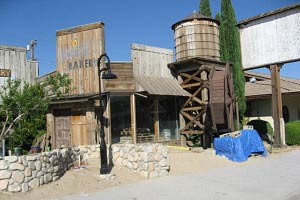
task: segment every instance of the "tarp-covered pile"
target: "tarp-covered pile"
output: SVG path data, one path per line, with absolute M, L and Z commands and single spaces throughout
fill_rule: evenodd
M 240 136 L 236 137 L 224 136 L 226 137 L 219 138 L 215 138 L 214 141 L 214 147 L 216 151 L 216 154 L 221 156 L 225 156 L 229 159 L 236 162 L 241 162 L 246 161 L 248 157 L 252 154 L 254 154 L 258 153 L 264 155 L 262 156 L 267 156 L 267 153 L 262 141 L 256 130 L 242 130 Z

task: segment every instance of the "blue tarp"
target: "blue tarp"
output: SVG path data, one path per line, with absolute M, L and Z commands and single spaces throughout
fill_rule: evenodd
M 267 156 L 267 153 L 262 141 L 256 130 L 241 130 L 241 135 L 237 137 L 233 137 L 227 136 L 220 138 L 215 138 L 214 141 L 214 147 L 216 151 L 216 154 L 221 156 L 225 156 L 230 160 L 237 162 L 241 162 L 246 161 L 249 156 L 254 153 L 260 153 L 264 156 Z

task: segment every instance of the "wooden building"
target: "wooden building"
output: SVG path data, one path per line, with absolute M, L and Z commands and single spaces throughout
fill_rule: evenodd
M 0 45 L 0 86 L 2 86 L 9 77 L 14 79 L 18 79 L 24 82 L 31 83 L 35 82 L 35 81 L 38 76 L 38 61 L 36 60 L 31 60 L 26 58 L 26 48 L 13 46 Z
M 179 83 L 173 76 L 167 66 L 167 64 L 173 62 L 173 54 L 172 50 L 153 47 L 143 45 L 133 44 L 131 48 L 132 61 L 128 62 L 111 62 L 111 66 L 113 73 L 117 75 L 118 79 L 108 80 L 102 80 L 102 86 L 101 91 L 106 94 L 105 108 L 104 112 L 105 122 L 104 126 L 106 139 L 108 144 L 119 142 L 127 141 L 135 143 L 142 142 L 167 141 L 179 139 L 179 112 L 178 97 L 188 97 L 190 94 L 180 87 Z M 47 130 L 51 137 L 51 142 L 54 147 L 78 145 L 95 144 L 99 142 L 98 130 L 99 124 L 99 95 L 97 67 L 96 63 L 99 56 L 105 52 L 104 35 L 104 24 L 100 22 L 57 31 L 57 73 L 61 73 L 68 74 L 72 81 L 71 87 L 74 88 L 69 95 L 59 99 L 53 99 L 47 117 Z

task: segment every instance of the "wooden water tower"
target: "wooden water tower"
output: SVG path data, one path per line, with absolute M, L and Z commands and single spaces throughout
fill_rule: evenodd
M 174 37 L 175 42 L 176 58 L 177 61 L 183 60 L 194 57 L 199 57 L 220 60 L 219 34 L 219 21 L 207 17 L 197 13 L 193 13 L 193 14 L 174 24 L 172 28 L 174 31 L 175 39 Z
M 181 128 L 181 133 L 187 140 L 191 139 L 193 135 L 202 135 L 202 146 L 209 147 L 212 141 L 212 137 L 214 133 L 218 133 L 222 130 L 233 131 L 233 99 L 234 99 L 231 75 L 230 69 L 230 65 L 220 61 L 219 28 L 219 21 L 194 12 L 193 14 L 175 23 L 172 27 L 174 34 L 176 62 L 169 64 L 169 68 L 174 71 L 177 75 L 182 87 L 187 91 L 192 94 L 183 104 L 180 113 L 184 119 Z

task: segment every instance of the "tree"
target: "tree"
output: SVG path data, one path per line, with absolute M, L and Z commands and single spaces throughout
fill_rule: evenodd
M 50 96 L 59 96 L 64 94 L 69 91 L 70 79 L 65 75 L 57 74 L 56 76 L 48 77 L 46 81 L 42 83 L 30 84 L 26 83 L 22 84 L 20 80 L 8 80 L 0 92 L 1 103 L 0 104 L 1 128 L 0 139 L 9 137 L 10 146 L 17 145 L 25 149 L 30 148 L 31 144 L 34 139 L 41 131 L 45 131 L 46 124 L 46 120 L 45 116 L 50 103 Z
M 245 87 L 245 80 L 244 75 L 241 64 L 241 54 L 240 39 L 238 29 L 236 26 L 237 23 L 234 10 L 231 3 L 231 0 L 222 0 L 221 5 L 221 16 L 215 16 L 220 18 L 220 52 L 221 60 L 225 62 L 229 62 L 233 64 L 233 81 L 235 94 L 237 98 L 239 105 L 239 110 L 242 118 L 246 110 Z
M 203 15 L 208 17 L 212 17 L 211 14 L 211 12 L 209 0 L 200 0 L 199 11 L 199 13 Z

